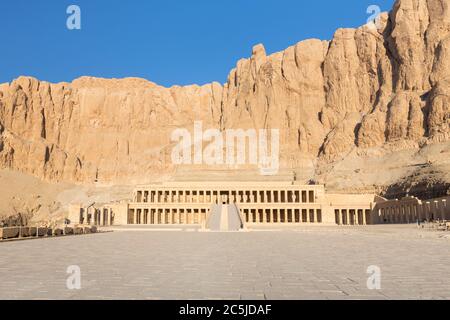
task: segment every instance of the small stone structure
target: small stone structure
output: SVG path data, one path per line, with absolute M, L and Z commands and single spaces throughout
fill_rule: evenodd
M 9 239 L 19 237 L 20 233 L 20 227 L 7 227 L 5 228 L 0 228 L 0 239 Z

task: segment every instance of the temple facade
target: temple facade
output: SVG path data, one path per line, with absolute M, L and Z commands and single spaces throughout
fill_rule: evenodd
M 297 224 L 320 225 L 364 225 L 374 223 L 372 213 L 375 206 L 376 195 L 327 194 L 323 185 L 304 185 L 294 182 L 169 182 L 136 187 L 133 193 L 132 200 L 128 202 L 105 205 L 98 208 L 92 207 L 84 208 L 80 205 L 73 205 L 70 210 L 69 218 L 73 223 L 90 224 L 103 226 L 114 225 L 199 225 L 206 228 L 214 212 L 213 208 L 219 206 L 225 207 L 230 206 L 237 209 L 238 214 L 244 228 L 256 224 Z

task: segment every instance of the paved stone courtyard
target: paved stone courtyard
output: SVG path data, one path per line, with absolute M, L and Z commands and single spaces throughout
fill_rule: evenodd
M 450 239 L 442 234 L 426 231 L 420 231 L 413 226 L 368 226 L 351 228 L 329 227 L 310 227 L 295 229 L 279 230 L 275 227 L 244 233 L 210 233 L 179 231 L 122 230 L 109 233 L 0 243 L 0 299 L 413 299 L 450 299 Z M 66 288 L 67 267 L 75 264 L 81 268 L 81 290 L 70 290 Z M 366 283 L 369 276 L 366 272 L 370 265 L 381 267 L 381 290 L 369 290 Z

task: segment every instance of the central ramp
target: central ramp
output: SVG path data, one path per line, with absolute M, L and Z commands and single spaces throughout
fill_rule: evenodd
M 216 204 L 211 207 L 211 213 L 206 225 L 206 229 L 212 231 L 223 232 L 238 231 L 243 228 L 243 224 L 241 220 L 237 206 L 233 204 L 231 205 L 226 204 L 222 205 Z

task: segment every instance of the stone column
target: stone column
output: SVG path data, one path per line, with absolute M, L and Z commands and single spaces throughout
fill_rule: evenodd
M 104 222 L 103 224 L 104 220 L 104 214 L 103 212 L 104 208 L 100 208 L 98 212 L 99 212 L 99 217 L 98 222 L 99 226 L 103 226 Z
M 402 206 L 402 223 L 408 223 L 408 205 L 404 206 Z
M 447 200 L 445 199 L 443 199 L 441 203 L 442 211 L 444 218 L 444 220 L 450 220 L 450 212 L 447 212 L 448 208 L 447 210 Z
M 390 218 L 389 219 L 391 224 L 395 224 L 396 220 L 395 219 L 396 212 L 395 214 L 395 208 L 393 207 L 391 207 L 387 210 L 389 210 L 389 214 Z
M 392 223 L 395 224 L 397 223 L 397 207 L 391 207 L 390 210 L 392 219 Z
M 106 208 L 106 212 L 105 225 L 108 226 L 110 225 L 110 210 L 111 210 L 110 208 Z
M 440 209 L 439 202 L 440 201 L 434 201 L 434 210 L 436 213 L 437 218 L 441 219 L 439 220 L 444 220 L 443 214 Z
M 169 209 L 168 224 L 171 224 L 172 226 L 173 222 L 173 209 L 171 209 L 173 208 Z
M 105 211 L 106 211 L 105 214 L 106 215 L 105 220 L 105 226 L 109 226 L 111 224 L 109 218 L 110 216 L 109 211 L 111 210 L 110 208 L 106 208 Z
M 427 220 L 431 220 L 432 218 L 430 202 L 426 202 L 425 204 L 425 208 L 426 212 Z

